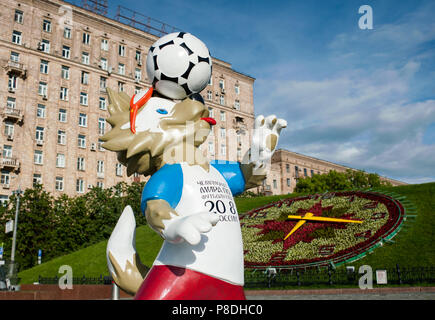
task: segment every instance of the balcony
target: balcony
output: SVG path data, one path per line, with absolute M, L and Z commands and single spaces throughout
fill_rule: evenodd
M 15 61 L 9 60 L 5 66 L 4 67 L 5 70 L 7 74 L 16 75 L 22 78 L 22 79 L 26 79 L 27 75 L 27 71 L 23 64 Z
M 23 114 L 20 109 L 8 107 L 4 107 L 2 114 L 2 115 L 4 119 L 8 119 L 13 121 L 22 122 L 23 120 Z
M 18 172 L 20 168 L 20 163 L 16 158 L 2 157 L 1 158 L 0 165 L 1 169 L 7 169 L 12 170 Z

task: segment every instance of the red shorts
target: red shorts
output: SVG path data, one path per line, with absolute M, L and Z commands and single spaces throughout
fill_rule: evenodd
M 135 300 L 246 300 L 244 293 L 243 286 L 235 285 L 187 268 L 163 265 L 158 265 L 151 268 L 135 296 Z

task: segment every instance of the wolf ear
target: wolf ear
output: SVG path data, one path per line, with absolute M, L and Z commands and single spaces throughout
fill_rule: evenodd
M 122 92 L 117 93 L 111 89 L 110 88 L 106 88 L 109 98 L 109 103 L 108 110 L 110 114 L 111 115 L 124 112 L 128 112 L 130 108 L 130 98 L 126 93 Z

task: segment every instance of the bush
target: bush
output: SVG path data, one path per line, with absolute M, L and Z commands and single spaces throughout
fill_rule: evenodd
M 37 262 L 37 251 L 41 248 L 44 261 L 69 253 L 109 238 L 112 231 L 124 207 L 129 204 L 135 212 L 137 225 L 147 224 L 140 211 L 140 196 L 145 183 L 134 183 L 128 186 L 124 181 L 113 187 L 105 189 L 94 188 L 84 195 L 76 197 L 70 197 L 63 195 L 55 199 L 50 193 L 44 190 L 42 185 L 38 185 L 32 189 L 26 189 L 20 200 L 15 260 L 19 265 L 21 270 L 34 266 Z M 4 225 L 6 221 L 14 219 L 16 206 L 16 196 L 12 195 L 5 207 L 0 207 L 0 224 Z M 12 233 L 6 234 L 0 231 L 0 243 L 4 242 L 4 258 L 9 259 L 12 243 Z
M 372 173 L 368 174 L 362 171 L 351 170 L 349 169 L 344 172 L 338 172 L 333 170 L 326 174 L 317 174 L 310 177 L 300 178 L 297 183 L 295 190 L 298 193 L 318 193 L 330 191 L 340 191 L 356 189 L 373 188 L 384 186 L 391 186 L 391 183 L 381 180 L 378 174 Z

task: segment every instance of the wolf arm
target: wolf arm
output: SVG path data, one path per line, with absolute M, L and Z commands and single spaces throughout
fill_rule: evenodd
M 149 226 L 166 240 L 172 243 L 180 243 L 185 241 L 192 245 L 198 244 L 201 238 L 200 234 L 208 232 L 218 221 L 219 217 L 208 212 L 203 212 L 187 216 L 180 216 L 175 209 L 181 198 L 183 187 L 183 173 L 180 164 L 174 164 L 170 165 L 166 165 L 154 174 L 147 183 L 142 193 L 141 210 L 145 215 Z
M 273 115 L 266 117 L 260 115 L 255 120 L 251 147 L 246 153 L 241 163 L 237 162 L 223 161 L 212 161 L 212 165 L 223 175 L 229 185 L 233 195 L 239 194 L 245 190 L 261 185 L 268 172 L 268 165 L 277 146 L 281 130 L 287 126 L 287 121 L 280 119 Z M 243 183 L 239 182 L 243 178 Z

